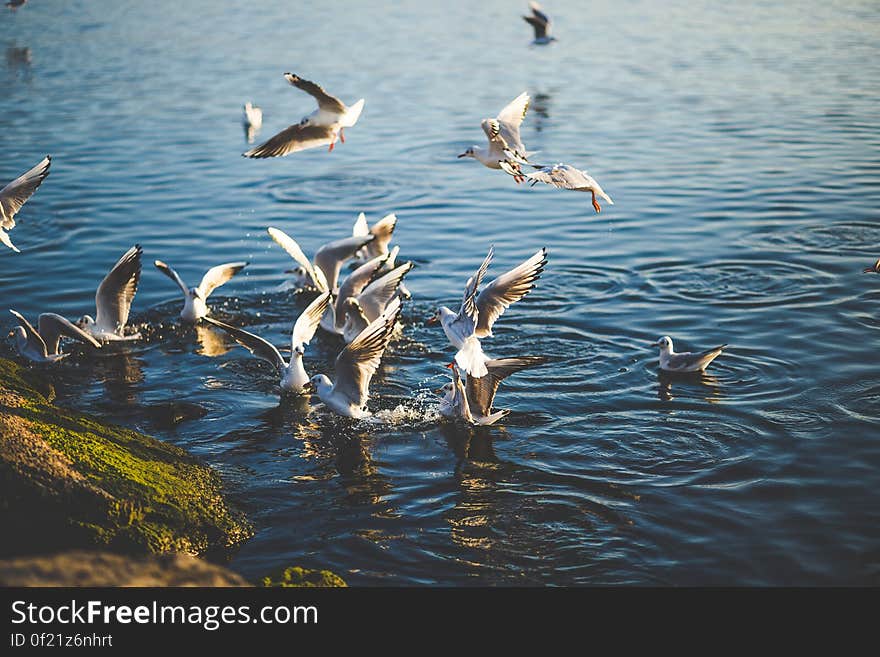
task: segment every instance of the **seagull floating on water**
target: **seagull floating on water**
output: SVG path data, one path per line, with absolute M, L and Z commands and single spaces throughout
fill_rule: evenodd
M 206 302 L 209 295 L 218 287 L 223 285 L 246 266 L 248 262 L 236 262 L 219 265 L 208 270 L 197 287 L 188 288 L 176 271 L 165 263 L 155 259 L 154 264 L 160 271 L 177 284 L 183 293 L 185 302 L 180 314 L 181 319 L 186 322 L 193 323 L 206 316 L 209 312 Z
M 501 169 L 501 161 L 507 161 L 528 164 L 528 156 L 535 154 L 527 152 L 520 135 L 520 127 L 528 109 L 530 98 L 527 92 L 523 92 L 500 111 L 497 117 L 483 119 L 481 125 L 488 139 L 488 148 L 484 148 L 477 145 L 472 146 L 458 156 L 458 158 L 472 157 L 488 168 Z M 513 175 L 517 182 L 521 182 L 522 174 Z
M 466 383 L 463 383 L 457 367 L 452 363 L 449 367 L 453 374 L 453 381 L 442 386 L 441 390 L 444 395 L 440 405 L 440 412 L 443 416 L 456 419 L 461 418 L 472 424 L 479 425 L 492 425 L 508 415 L 510 411 L 506 409 L 494 411 L 492 406 L 501 381 L 520 370 L 545 363 L 547 358 L 534 356 L 494 359 L 486 362 L 487 375 L 477 378 L 466 375 Z
M 31 169 L 8 184 L 0 192 L 0 241 L 16 253 L 21 252 L 12 242 L 6 231 L 12 230 L 16 224 L 14 217 L 24 204 L 34 193 L 49 173 L 52 157 L 48 155 Z
M 672 340 L 669 336 L 663 336 L 652 346 L 658 346 L 660 350 L 660 369 L 669 372 L 702 372 L 716 358 L 720 355 L 727 344 L 722 345 L 700 352 L 689 352 L 675 353 Z
M 283 392 L 302 393 L 306 391 L 309 377 L 304 368 L 303 361 L 304 350 L 313 337 L 330 300 L 330 292 L 324 292 L 314 300 L 309 305 L 300 315 L 293 326 L 291 337 L 291 357 L 289 362 L 285 361 L 277 348 L 262 337 L 206 316 L 205 321 L 224 330 L 255 356 L 271 363 L 277 367 L 281 374 L 280 387 Z
M 579 170 L 567 164 L 558 163 L 551 166 L 538 167 L 536 171 L 527 174 L 523 177 L 530 182 L 533 187 L 539 181 L 559 188 L 592 193 L 592 205 L 597 213 L 601 212 L 601 207 L 596 199 L 597 194 L 610 204 L 614 204 L 612 200 L 604 191 L 595 179 L 590 176 L 586 171 Z M 523 176 L 517 162 L 512 163 L 505 160 L 498 163 L 501 168 L 514 177 Z
M 479 286 L 494 256 L 494 247 L 492 247 L 477 272 L 467 282 L 461 307 L 457 313 L 442 305 L 428 323 L 439 321 L 450 343 L 459 350 L 455 357 L 457 365 L 472 377 L 479 378 L 486 375 L 488 371 L 485 364 L 489 359 L 484 353 L 479 339 L 492 336 L 492 326 L 509 306 L 527 295 L 534 287 L 547 263 L 547 248 L 543 248 L 518 266 L 496 278 L 480 292 Z
M 378 368 L 383 354 L 391 340 L 401 306 L 397 303 L 391 305 L 386 312 L 365 328 L 353 341 L 344 348 L 335 361 L 335 383 L 323 374 L 312 377 L 308 387 L 314 389 L 323 403 L 334 412 L 343 416 L 360 419 L 373 415 L 366 408 L 369 397 L 369 387 L 371 380 Z
M 34 362 L 41 363 L 53 363 L 61 360 L 70 354 L 60 352 L 60 339 L 62 335 L 90 344 L 98 349 L 102 346 L 99 342 L 63 317 L 53 313 L 43 313 L 38 317 L 38 331 L 17 311 L 10 309 L 10 311 L 17 319 L 19 326 L 13 329 L 9 335 L 16 337 L 16 349 L 20 355 Z
M 532 14 L 531 16 L 523 16 L 523 19 L 533 27 L 535 36 L 532 45 L 546 45 L 557 39 L 550 35 L 550 19 L 537 2 L 532 1 L 528 4 Z
M 330 144 L 328 150 L 332 151 L 338 138 L 344 143 L 344 128 L 355 125 L 363 109 L 364 99 L 359 100 L 349 108 L 337 98 L 329 94 L 318 84 L 301 78 L 295 74 L 285 73 L 285 77 L 289 83 L 314 97 L 318 105 L 318 109 L 301 119 L 299 123 L 290 126 L 260 145 L 244 153 L 245 158 L 263 158 L 284 156 L 290 153 Z
M 120 258 L 98 287 L 95 300 L 96 304 L 96 318 L 85 315 L 76 323 L 79 327 L 99 341 L 104 342 L 137 340 L 141 338 L 141 334 L 125 335 L 124 331 L 129 315 L 131 304 L 137 291 L 141 272 L 142 247 L 136 244 Z

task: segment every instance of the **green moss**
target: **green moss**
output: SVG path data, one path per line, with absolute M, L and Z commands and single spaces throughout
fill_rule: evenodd
M 264 577 L 259 584 L 265 587 L 346 587 L 347 585 L 343 579 L 330 571 L 306 569 L 299 567 L 288 567 L 276 575 Z
M 221 493 L 221 482 L 214 472 L 177 447 L 127 429 L 105 424 L 89 416 L 54 407 L 30 373 L 11 361 L 0 359 L 0 413 L 10 434 L 17 432 L 28 440 L 23 451 L 38 449 L 61 461 L 63 466 L 50 473 L 35 471 L 32 462 L 25 468 L 5 451 L 0 467 L 0 519 L 19 528 L 28 526 L 28 517 L 37 520 L 30 525 L 63 521 L 63 527 L 54 527 L 45 533 L 35 526 L 36 535 L 60 533 L 51 540 L 74 545 L 106 546 L 130 552 L 156 552 L 179 551 L 197 554 L 225 551 L 250 537 L 253 533 L 242 516 L 229 509 Z M 66 470 L 66 481 L 57 482 L 58 470 Z M 0 441 L 13 440 L 13 436 L 1 435 Z

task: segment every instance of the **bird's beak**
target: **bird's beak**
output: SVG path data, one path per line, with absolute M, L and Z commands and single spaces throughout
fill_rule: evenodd
M 426 325 L 433 325 L 439 322 L 439 316 L 436 314 L 429 317 L 426 321 Z
M 459 159 L 466 157 L 468 156 L 467 152 L 460 154 L 456 157 Z
M 287 269 L 282 272 L 286 274 L 291 274 L 296 273 L 296 270 L 294 269 Z
M 438 395 L 439 396 L 443 396 L 443 388 L 442 386 L 438 388 L 433 390 L 434 394 Z
M 311 381 L 308 381 L 303 385 L 302 390 L 304 392 L 308 392 L 308 393 L 312 392 L 313 388 Z
M 660 342 L 659 340 L 650 344 L 650 346 L 654 347 L 658 347 L 660 346 Z
M 10 331 L 7 336 L 8 338 L 12 338 L 14 335 L 14 331 Z
M 448 369 L 454 370 L 456 366 L 455 363 L 456 362 L 450 362 L 449 364 L 445 366 Z

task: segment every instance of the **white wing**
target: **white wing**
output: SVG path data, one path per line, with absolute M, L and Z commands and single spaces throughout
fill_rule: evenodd
M 378 278 L 370 284 L 358 295 L 357 299 L 363 310 L 368 321 L 374 320 L 385 311 L 386 307 L 394 296 L 404 278 L 413 267 L 413 262 L 406 262 Z
M 103 280 L 96 293 L 96 313 L 95 322 L 97 327 L 104 331 L 120 334 L 128 320 L 130 307 L 138 287 L 141 270 L 142 249 L 140 245 L 135 245 L 122 256 Z
M 226 283 L 235 275 L 247 266 L 248 262 L 234 262 L 216 266 L 208 270 L 201 280 L 200 284 L 197 288 L 201 295 L 202 299 L 206 299 L 216 288 Z
M 530 258 L 511 270 L 496 278 L 479 293 L 476 300 L 478 314 L 475 334 L 479 339 L 491 335 L 492 326 L 500 315 L 513 303 L 520 300 L 532 290 L 547 263 L 547 251 L 546 247 L 538 251 Z
M 326 291 L 329 289 L 323 276 L 318 275 L 313 266 L 300 247 L 294 240 L 281 230 L 270 226 L 267 231 L 271 238 L 280 246 L 307 272 L 316 288 L 320 291 Z
M 358 217 L 354 225 L 352 235 L 356 237 L 364 236 L 369 234 L 369 227 L 368 223 L 366 219 L 365 213 L 361 212 Z
M 364 329 L 338 356 L 335 363 L 336 379 L 334 390 L 342 394 L 358 407 L 366 406 L 368 398 L 370 381 L 378 368 L 383 354 L 391 339 L 400 309 L 399 303 L 387 313 L 382 315 Z
M 154 266 L 161 272 L 177 284 L 185 296 L 188 296 L 189 292 L 185 283 L 174 269 L 162 261 L 158 260 L 154 260 Z
M 373 225 L 368 231 L 376 238 L 364 247 L 367 257 L 374 257 L 386 254 L 396 226 L 397 219 L 396 214 L 392 213 L 387 215 Z
M 478 309 L 476 305 L 476 294 L 480 284 L 494 256 L 494 246 L 492 246 L 484 260 L 473 277 L 469 278 L 466 285 L 462 303 L 458 314 L 448 328 L 464 339 L 474 334 L 478 317 Z
M 51 157 L 47 155 L 40 163 L 5 186 L 0 192 L 0 227 L 6 230 L 12 229 L 15 225 L 14 216 L 33 194 L 49 173 Z
M 355 236 L 338 240 L 321 246 L 314 258 L 315 267 L 323 272 L 327 285 L 326 289 L 334 291 L 338 283 L 338 277 L 343 263 L 354 256 L 357 251 L 366 244 L 374 239 L 374 235 L 370 234 L 365 236 Z
M 58 354 L 61 334 L 92 345 L 97 348 L 101 348 L 101 343 L 62 316 L 52 313 L 44 313 L 39 316 L 38 321 L 39 332 L 45 343 L 48 354 Z
M 207 322 L 224 330 L 240 344 L 249 350 L 255 356 L 271 363 L 280 369 L 286 366 L 285 362 L 277 348 L 266 340 L 252 333 L 235 327 L 210 317 L 204 317 L 203 321 Z
M 526 156 L 525 148 L 522 142 L 520 134 L 520 126 L 527 112 L 530 102 L 530 97 L 527 92 L 523 92 L 506 106 L 497 116 L 497 121 L 499 125 L 500 134 L 509 147 L 519 156 L 525 158 Z
M 293 351 L 298 347 L 302 348 L 310 342 L 314 335 L 326 310 L 331 297 L 330 291 L 326 291 L 312 301 L 296 320 L 292 331 L 291 342 Z
M 341 328 L 344 323 L 344 313 L 340 312 L 344 304 L 347 299 L 358 295 L 374 280 L 375 274 L 381 270 L 385 265 L 387 261 L 387 256 L 380 255 L 368 261 L 360 266 L 346 277 L 339 289 L 335 304 L 336 310 L 336 324 L 337 328 Z
M 44 340 L 28 321 L 17 311 L 10 309 L 10 311 L 16 318 L 19 324 L 25 331 L 27 338 L 29 350 L 35 350 L 45 358 L 48 356 L 47 348 Z

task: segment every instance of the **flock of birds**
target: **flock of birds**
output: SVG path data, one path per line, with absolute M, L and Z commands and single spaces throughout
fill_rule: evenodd
M 292 324 L 289 360 L 267 339 L 209 316 L 208 296 L 247 266 L 246 262 L 225 263 L 209 269 L 196 287 L 189 287 L 171 266 L 157 259 L 153 264 L 179 287 L 184 300 L 179 319 L 186 323 L 205 322 L 224 331 L 256 356 L 273 364 L 280 374 L 280 388 L 284 393 L 317 395 L 327 408 L 340 415 L 355 418 L 368 418 L 369 388 L 386 349 L 398 330 L 402 304 L 412 296 L 403 281 L 414 265 L 410 262 L 398 263 L 399 247 L 390 245 L 398 218 L 392 213 L 370 226 L 362 212 L 349 235 L 324 244 L 310 260 L 293 238 L 274 226 L 267 229 L 269 236 L 291 256 L 297 265 L 288 271 L 297 287 L 318 294 Z M 546 247 L 482 287 L 495 253 L 493 247 L 465 285 L 461 304 L 456 310 L 441 305 L 428 323 L 438 323 L 456 352 L 449 366 L 452 380 L 440 389 L 440 413 L 476 425 L 494 424 L 509 412 L 492 406 L 499 384 L 512 373 L 547 362 L 540 355 L 490 359 L 483 350 L 482 341 L 492 336 L 493 326 L 506 309 L 533 291 L 549 259 Z M 127 323 L 141 275 L 142 248 L 135 244 L 116 262 L 97 288 L 95 317 L 85 315 L 75 323 L 55 313 L 41 313 L 35 329 L 18 311 L 11 310 L 19 325 L 10 333 L 19 355 L 35 363 L 56 363 L 69 354 L 61 352 L 61 338 L 69 338 L 98 349 L 112 343 L 125 343 L 142 339 Z M 497 114 L 480 122 L 488 141 L 485 146 L 473 145 L 457 157 L 476 159 L 486 167 L 510 174 L 516 182 L 545 183 L 559 188 L 590 193 L 595 212 L 601 212 L 597 197 L 613 205 L 613 201 L 587 172 L 563 163 L 547 166 L 534 163 L 520 136 L 520 127 L 528 111 L 530 97 L 524 91 Z M 364 98 L 349 106 L 313 82 L 285 72 L 288 83 L 314 97 L 318 109 L 242 155 L 249 158 L 271 158 L 325 145 L 332 152 L 337 142 L 345 142 L 344 130 L 355 126 L 363 110 Z M 0 242 L 19 253 L 8 233 L 16 226 L 15 216 L 49 174 L 52 159 L 48 156 L 0 190 Z M 335 380 L 324 374 L 309 376 L 303 362 L 304 351 L 319 329 L 342 338 L 345 344 L 335 361 Z M 703 372 L 727 345 L 698 352 L 675 353 L 671 337 L 665 336 L 658 340 L 660 369 L 669 372 Z M 547 45 L 556 40 L 550 33 L 550 19 L 536 2 L 530 2 L 531 15 L 522 17 L 535 29 L 534 45 Z M 249 144 L 262 126 L 262 110 L 249 102 L 244 107 L 244 124 Z M 343 267 L 349 262 L 356 267 L 340 282 Z M 880 273 L 880 260 L 866 271 Z M 7 3 L 12 9 L 25 3 L 17 0 Z

